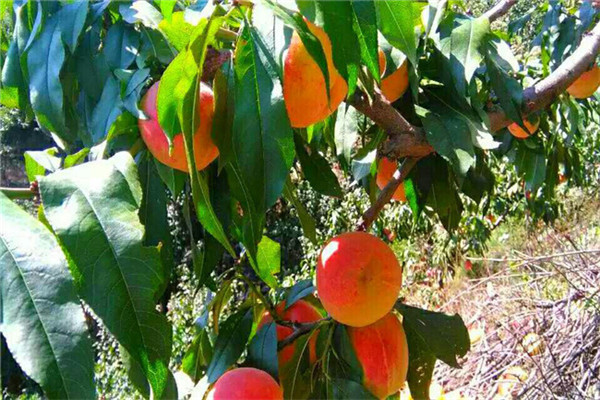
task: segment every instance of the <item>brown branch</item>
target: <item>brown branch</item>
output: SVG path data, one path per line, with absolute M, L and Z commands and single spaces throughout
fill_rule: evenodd
M 487 17 L 490 22 L 492 22 L 505 15 L 510 9 L 513 5 L 517 3 L 517 0 L 500 0 L 500 1 L 493 6 L 493 7 L 483 14 L 483 17 Z
M 327 322 L 331 321 L 331 317 L 327 317 L 316 321 L 303 323 L 292 323 L 294 330 L 291 334 L 282 340 L 278 342 L 278 351 L 289 345 L 301 336 L 310 332 L 319 325 Z
M 597 23 L 593 30 L 584 36 L 579 46 L 558 68 L 545 78 L 533 86 L 524 91 L 524 116 L 544 108 L 556 100 L 557 97 L 562 93 L 580 76 L 589 69 L 590 66 L 600 52 L 600 23 Z M 497 107 L 489 113 L 491 131 L 495 132 L 507 126 L 512 122 L 507 116 L 501 108 Z
M 381 191 L 377 199 L 376 200 L 363 215 L 357 226 L 357 231 L 367 231 L 380 212 L 391 199 L 396 190 L 416 164 L 419 158 L 410 158 L 406 158 L 399 169 L 394 174 L 388 183 Z

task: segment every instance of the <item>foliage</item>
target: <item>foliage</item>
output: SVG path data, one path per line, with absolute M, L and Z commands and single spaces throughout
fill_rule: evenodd
M 258 320 L 277 300 L 306 298 L 322 309 L 309 284 L 319 246 L 333 234 L 354 229 L 368 203 L 379 195 L 375 182 L 377 154 L 386 133 L 355 108 L 345 104 L 323 121 L 305 129 L 291 128 L 283 94 L 283 54 L 294 29 L 329 83 L 329 74 L 324 49 L 303 18 L 320 25 L 332 40 L 333 64 L 349 85 L 348 104 L 357 90 L 369 97 L 380 80 L 377 47 L 385 41 L 408 59 L 411 89 L 392 106 L 412 123 L 422 127 L 435 152 L 419 161 L 406 180 L 408 203 L 384 212 L 373 230 L 381 236 L 398 232 L 407 252 L 414 252 L 414 233 L 431 232 L 439 221 L 446 231 L 430 240 L 442 259 L 482 249 L 496 223 L 482 216 L 513 212 L 518 207 L 549 222 L 557 216 L 556 188 L 562 175 L 571 184 L 585 185 L 595 178 L 584 160 L 598 159 L 598 128 L 589 128 L 600 121 L 598 97 L 579 101 L 565 95 L 535 116 L 542 120 L 540 134 L 518 141 L 506 131 L 492 133 L 487 113 L 491 104 L 500 107 L 516 124 L 523 125 L 523 89 L 559 67 L 599 16 L 587 2 L 577 7 L 554 0 L 537 3 L 530 12 L 545 15 L 528 35 L 533 47 L 514 54 L 507 41 L 520 42 L 529 14 L 509 23 L 506 32 L 495 31 L 488 18 L 467 16 L 459 2 L 374 1 L 354 2 L 299 1 L 284 5 L 270 1 L 194 4 L 171 2 L 40 2 L 28 1 L 3 2 L 0 18 L 12 22 L 11 40 L 3 27 L 0 45 L 2 64 L 1 103 L 34 119 L 53 139 L 55 146 L 25 154 L 27 179 L 38 183 L 41 200 L 37 222 L 2 195 L 3 221 L 19 227 L 2 231 L 1 257 L 10 260 L 2 268 L 2 333 L 14 358 L 49 398 L 94 397 L 92 352 L 80 299 L 115 340 L 132 384 L 143 397 L 174 398 L 178 392 L 172 370 L 180 367 L 196 383 L 204 377 L 211 385 L 230 367 L 242 362 L 281 376 L 286 396 L 341 397 L 356 392 L 371 396 L 361 383 L 362 374 L 341 325 L 324 318 L 297 338 L 294 357 L 285 367 L 278 365 L 273 351 L 277 346 L 273 325 L 257 331 Z M 426 397 L 435 361 L 439 359 L 454 367 L 469 348 L 463 320 L 398 303 L 409 342 L 409 385 L 414 397 Z M 188 235 L 196 289 L 211 290 L 204 302 L 195 337 L 185 354 L 173 356 L 173 321 L 156 308 L 170 297 L 174 263 L 182 238 L 172 241 L 169 223 L 167 192 L 180 203 L 184 225 L 175 228 Z M 158 118 L 170 145 L 181 132 L 190 173 L 185 175 L 157 162 L 143 146 L 136 120 L 148 118 L 137 106 L 148 84 L 159 79 Z M 216 97 L 213 136 L 220 153 L 218 161 L 200 172 L 195 167 L 193 137 L 200 123 L 196 107 L 201 80 L 210 82 Z M 285 253 L 288 228 L 273 221 L 292 204 L 299 219 L 291 235 L 302 244 L 303 260 Z M 317 337 L 319 360 L 312 372 L 307 359 L 308 338 Z M 68 312 L 67 327 L 47 325 L 48 315 Z M 225 54 L 228 60 L 209 72 L 209 52 Z M 22 316 L 14 310 L 42 299 L 45 305 Z M 24 328 L 33 331 L 26 343 L 17 333 Z M 13 285 L 6 276 L 22 277 L 23 285 Z M 175 332 L 192 328 L 175 324 Z M 68 330 L 69 343 L 59 336 Z M 54 265 L 42 260 L 50 254 Z M 56 280 L 40 282 L 48 274 Z

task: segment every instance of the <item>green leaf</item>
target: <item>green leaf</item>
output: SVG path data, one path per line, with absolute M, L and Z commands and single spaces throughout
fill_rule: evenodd
M 107 32 L 104 41 L 103 53 L 105 54 L 107 63 L 111 69 L 127 69 L 133 62 L 137 54 L 140 41 L 139 33 L 131 26 L 121 21 L 113 25 Z
M 277 324 L 272 320 L 271 322 L 262 326 L 251 341 L 248 350 L 248 363 L 252 366 L 268 373 L 276 379 L 278 379 L 278 360 L 277 347 L 278 343 L 277 338 Z
M 416 41 L 414 25 L 415 18 L 412 0 L 375 0 L 380 31 L 390 44 L 404 53 L 408 58 L 412 65 L 417 65 L 416 48 Z
M 31 105 L 40 124 L 56 134 L 62 139 L 69 141 L 74 137 L 66 130 L 63 106 L 63 92 L 60 80 L 60 74 L 65 58 L 65 52 L 61 37 L 61 33 L 58 25 L 59 19 L 57 14 L 48 20 L 39 36 L 33 43 L 27 55 L 27 68 L 29 72 L 29 86 Z
M 159 24 L 159 29 L 164 35 L 172 46 L 179 51 L 183 51 L 188 44 L 196 27 L 185 20 L 185 12 L 174 12 L 169 20 L 166 16 Z
M 467 125 L 461 120 L 448 113 L 444 110 L 437 110 L 434 112 L 418 106 L 416 106 L 416 110 L 423 123 L 427 136 L 428 141 L 438 153 L 451 164 L 453 168 L 459 176 L 465 176 L 470 168 L 475 162 L 473 144 L 472 146 L 470 132 Z
M 85 319 L 69 270 L 67 261 L 56 239 L 44 225 L 26 213 L 4 195 L 0 193 L 0 208 L 2 212 L 2 222 L 0 226 L 0 292 L 2 300 L 0 307 L 2 318 L 0 328 L 12 354 L 25 373 L 39 384 L 50 399 L 95 398 L 94 377 L 94 358 L 91 341 L 88 335 Z
M 223 246 L 211 235 L 205 232 L 203 247 L 194 259 L 194 273 L 198 280 L 198 285 L 200 286 L 205 284 L 210 277 L 210 275 L 223 256 L 224 250 Z
M 525 190 L 535 194 L 537 190 L 544 182 L 546 174 L 546 157 L 541 151 L 530 149 L 526 144 L 519 143 L 515 156 L 515 165 L 519 174 L 524 177 L 525 185 Z
M 358 137 L 358 127 L 359 119 L 363 117 L 355 108 L 342 102 L 337 111 L 337 120 L 335 124 L 335 132 L 334 137 L 337 155 L 342 157 L 349 165 L 351 161 L 351 154 Z
M 357 382 L 362 382 L 363 378 L 363 369 L 357 357 L 345 326 L 341 324 L 337 324 L 334 329 L 332 346 L 334 351 L 335 362 L 330 370 L 333 377 L 353 380 Z
M 450 63 L 455 83 L 459 94 L 466 94 L 466 90 L 467 84 L 471 82 L 472 77 L 484 58 L 483 53 L 482 45 L 486 43 L 487 36 L 490 31 L 490 23 L 487 18 L 481 17 L 480 18 L 463 20 L 458 27 L 452 30 L 451 39 Z
M 207 370 L 207 374 L 209 383 L 214 383 L 232 364 L 236 362 L 243 352 L 250 335 L 252 328 L 252 322 L 253 316 L 252 309 L 243 308 L 230 316 L 226 321 L 221 324 L 217 338 L 215 343 L 213 356 Z
M 286 363 L 282 365 L 279 371 L 280 381 L 283 388 L 285 399 L 304 399 L 308 398 L 311 392 L 311 370 L 309 360 L 309 339 L 316 334 L 314 330 L 309 333 L 302 336 L 295 340 L 294 345 L 295 350 L 291 359 Z
M 201 329 L 195 336 L 193 341 L 183 357 L 181 367 L 182 371 L 189 375 L 193 382 L 196 383 L 202 378 L 213 356 L 213 349 L 207 332 L 205 329 Z
M 302 172 L 313 188 L 318 192 L 324 195 L 341 198 L 343 193 L 336 176 L 331 169 L 330 165 L 324 157 L 316 151 L 312 150 L 309 155 L 303 141 L 299 135 L 295 135 L 296 152 L 302 168 Z
M 286 310 L 290 307 L 296 302 L 301 299 L 313 293 L 316 289 L 313 284 L 312 279 L 307 279 L 296 282 L 287 292 L 286 297 Z
M 119 82 L 113 76 L 109 76 L 104 84 L 104 88 L 100 99 L 92 112 L 91 121 L 91 132 L 94 143 L 98 143 L 104 139 L 105 139 L 112 125 L 123 112 L 122 103 L 120 96 L 120 89 Z
M 262 238 L 258 245 L 256 260 L 252 265 L 259 277 L 272 288 L 276 288 L 279 286 L 275 275 L 280 272 L 281 254 L 280 244 L 274 241 L 266 236 L 262 236 Z
M 142 201 L 142 190 L 133 160 L 128 153 L 122 152 L 107 160 L 91 162 L 57 172 L 40 180 L 40 191 L 47 219 L 72 261 L 72 270 L 80 295 L 119 342 L 142 367 L 151 386 L 155 397 L 162 398 L 169 376 L 168 363 L 171 353 L 171 327 L 165 315 L 158 313 L 154 305 L 158 291 L 162 288 L 164 274 L 157 248 L 143 246 L 144 228 L 139 222 L 138 211 Z
M 160 254 L 162 263 L 163 283 L 162 288 L 157 291 L 157 302 L 169 282 L 174 263 L 173 247 L 167 212 L 167 203 L 166 188 L 159 176 L 153 158 L 148 154 L 144 154 L 138 168 L 143 193 L 142 202 L 139 211 L 140 222 L 146 227 L 146 231 L 143 244 L 146 246 L 160 246 Z
M 177 2 L 176 0 L 161 0 L 160 3 L 160 7 L 162 15 L 163 15 L 166 20 L 171 20 L 173 15 L 173 10 Z
M 212 206 L 207 179 L 206 170 L 201 173 L 197 170 L 193 153 L 194 143 L 193 137 L 200 123 L 196 105 L 198 100 L 200 80 L 202 73 L 206 51 L 208 44 L 213 41 L 216 33 L 224 20 L 214 14 L 199 35 L 191 42 L 189 50 L 182 54 L 187 55 L 187 66 L 194 66 L 192 70 L 186 70 L 178 83 L 178 88 L 183 96 L 178 104 L 177 111 L 179 122 L 183 132 L 184 144 L 187 159 L 193 198 L 198 219 L 209 233 L 219 241 L 232 256 L 236 258 L 236 254 L 231 245 L 220 221 Z
M 154 159 L 158 174 L 169 189 L 173 197 L 176 198 L 182 191 L 185 184 L 186 178 L 186 174 L 178 170 L 169 167 L 164 164 L 160 163 L 158 160 Z
M 329 71 L 326 57 L 320 41 L 309 29 L 301 13 L 292 11 L 271 0 L 263 0 L 263 3 L 272 9 L 277 16 L 287 25 L 294 28 L 308 52 L 319 67 L 324 77 L 327 94 L 329 97 L 330 83 Z M 299 7 L 302 11 L 302 6 L 301 1 L 297 1 Z M 311 6 L 314 3 L 310 2 Z
M 65 43 L 72 53 L 74 53 L 77 46 L 80 35 L 84 28 L 88 11 L 88 0 L 78 1 L 68 4 L 63 5 L 59 12 L 59 28 L 61 32 L 63 42 Z
M 409 362 L 408 381 L 412 395 L 416 398 L 421 398 L 427 394 L 436 358 L 455 368 L 459 367 L 457 357 L 464 357 L 470 348 L 470 343 L 468 331 L 461 317 L 457 314 L 451 316 L 438 312 L 434 312 L 401 304 L 396 307 L 403 316 L 403 324 L 406 334 L 410 352 Z
M 365 65 L 377 82 L 380 82 L 379 66 L 377 32 L 377 18 L 375 0 L 350 0 L 352 11 L 352 18 L 353 16 L 352 26 L 358 40 L 360 48 L 361 62 Z
M 335 378 L 331 380 L 333 399 L 345 399 L 349 400 L 360 399 L 365 399 L 374 400 L 378 398 L 370 393 L 364 386 L 357 382 L 347 379 L 339 378 Z
M 506 72 L 500 65 L 500 56 L 491 42 L 487 47 L 486 58 L 486 65 L 491 85 L 499 101 L 502 108 L 511 120 L 516 122 L 523 127 L 522 113 L 521 115 L 523 99 L 523 89 L 520 83 Z
M 27 151 L 24 153 L 25 169 L 29 182 L 37 181 L 37 176 L 44 176 L 48 172 L 54 172 L 60 169 L 61 163 L 62 162 L 61 158 L 57 157 L 58 149 L 55 147 L 40 151 Z
M 334 2 L 327 0 L 315 0 L 316 12 L 316 21 L 318 25 L 322 27 L 327 34 L 331 42 L 332 48 L 332 56 L 335 67 L 340 74 L 348 84 L 348 96 L 352 96 L 356 87 L 361 56 L 361 46 L 356 45 L 359 40 L 353 26 L 356 20 L 353 7 L 350 0 L 343 0 Z
M 75 54 L 76 70 L 79 83 L 84 93 L 92 99 L 94 105 L 100 99 L 106 82 L 110 73 L 104 52 L 99 52 L 99 48 L 101 40 L 102 27 L 99 22 L 90 27 L 88 31 L 84 33 L 78 46 Z
M 270 207 L 280 195 L 294 158 L 293 134 L 283 100 L 281 84 L 276 72 L 276 64 L 269 54 L 264 51 L 265 47 L 262 36 L 254 27 L 246 26 L 242 31 L 236 48 L 234 69 L 235 77 L 235 113 L 233 120 L 232 148 L 241 177 L 246 184 L 257 210 L 262 212 Z
M 486 162 L 484 153 L 480 151 L 476 153 L 476 164 L 469 170 L 461 188 L 462 192 L 477 202 L 480 202 L 486 192 L 490 193 L 493 189 L 495 184 L 495 176 Z
M 90 152 L 90 148 L 84 148 L 79 151 L 73 154 L 66 156 L 64 160 L 63 168 L 69 168 L 82 163 Z
M 287 201 L 291 203 L 296 210 L 305 237 L 307 237 L 313 244 L 317 244 L 316 229 L 316 221 L 307 211 L 302 203 L 298 198 L 293 183 L 288 175 L 284 188 L 283 195 Z

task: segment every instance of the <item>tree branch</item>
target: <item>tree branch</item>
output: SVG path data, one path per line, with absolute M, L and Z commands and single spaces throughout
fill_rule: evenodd
M 388 183 L 381 191 L 377 199 L 376 200 L 363 215 L 357 226 L 358 231 L 367 231 L 385 205 L 390 201 L 399 185 L 403 182 L 409 173 L 418 161 L 418 158 L 410 158 L 406 158 L 399 169 L 394 174 Z
M 524 116 L 544 108 L 556 100 L 557 97 L 562 93 L 580 76 L 589 69 L 590 66 L 600 52 L 600 22 L 589 33 L 585 35 L 577 49 L 555 70 L 545 78 L 533 86 L 525 90 L 523 96 L 524 112 Z M 495 109 L 488 113 L 491 125 L 491 130 L 495 132 L 507 126 L 512 122 L 500 107 L 495 107 Z
M 487 17 L 490 22 L 494 21 L 505 15 L 510 9 L 513 5 L 517 3 L 517 0 L 501 0 L 497 3 L 490 9 L 481 16 Z
M 331 317 L 327 317 L 316 321 L 303 323 L 293 323 L 294 331 L 288 336 L 282 340 L 278 342 L 278 351 L 289 345 L 301 336 L 310 332 L 319 325 L 327 322 L 331 321 Z

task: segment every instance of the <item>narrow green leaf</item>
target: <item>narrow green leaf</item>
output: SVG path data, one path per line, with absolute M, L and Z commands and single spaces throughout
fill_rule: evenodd
M 203 376 L 213 356 L 213 349 L 207 332 L 205 329 L 201 329 L 195 336 L 193 341 L 183 357 L 181 369 L 191 378 L 194 383 L 197 383 Z
M 358 139 L 358 129 L 359 119 L 363 117 L 355 108 L 344 103 L 342 103 L 337 110 L 337 120 L 335 124 L 334 137 L 337 155 L 342 157 L 349 165 L 351 162 L 351 154 L 357 139 Z
M 232 148 L 241 176 L 247 186 L 256 209 L 261 212 L 270 207 L 280 195 L 294 158 L 293 134 L 283 100 L 281 85 L 274 60 L 264 51 L 265 47 L 259 32 L 251 26 L 245 26 L 240 36 L 236 50 L 234 70 L 235 74 L 235 114 L 233 118 L 233 127 Z
M 288 175 L 284 189 L 283 195 L 295 208 L 303 230 L 304 236 L 308 238 L 313 244 L 317 244 L 316 229 L 316 221 L 307 211 L 302 203 L 298 198 L 293 184 Z
M 221 324 L 214 348 L 213 356 L 207 370 L 207 374 L 209 383 L 214 383 L 232 364 L 236 362 L 241 355 L 245 347 L 252 329 L 252 322 L 253 316 L 252 309 L 243 308 L 230 316 L 226 321 Z
M 414 26 L 415 18 L 413 4 L 413 0 L 375 0 L 380 31 L 390 44 L 405 53 L 412 65 L 417 65 L 416 52 L 416 40 Z
M 63 42 L 65 43 L 72 53 L 74 53 L 81 33 L 85 25 L 86 19 L 88 12 L 88 0 L 83 0 L 63 5 L 59 12 L 59 28 L 61 32 Z
M 94 377 L 94 361 L 91 341 L 88 335 L 85 319 L 69 270 L 67 261 L 56 239 L 44 225 L 26 213 L 4 195 L 0 193 L 0 208 L 2 212 L 0 227 L 0 292 L 2 300 L 0 307 L 2 318 L 0 328 L 13 356 L 26 374 L 39 383 L 49 399 L 95 398 Z
M 295 135 L 296 152 L 302 168 L 302 172 L 313 188 L 318 192 L 325 195 L 341 198 L 343 196 L 343 192 L 340 186 L 337 178 L 326 159 L 316 151 L 313 150 L 309 155 L 303 141 L 299 135 Z
M 186 178 L 186 174 L 182 172 L 169 167 L 161 163 L 155 159 L 155 164 L 159 175 L 165 184 L 169 189 L 173 197 L 176 198 L 182 191 L 185 184 Z
M 508 74 L 499 64 L 500 57 L 495 47 L 490 43 L 487 47 L 486 57 L 485 61 L 490 79 L 491 85 L 499 101 L 502 108 L 511 120 L 516 122 L 523 127 L 522 112 L 521 114 L 523 99 L 523 89 L 520 83 Z
M 61 33 L 58 25 L 59 19 L 57 14 L 48 20 L 39 36 L 33 43 L 27 55 L 27 68 L 29 72 L 29 87 L 31 104 L 38 120 L 42 125 L 65 140 L 70 141 L 74 137 L 66 130 L 63 106 L 63 92 L 60 80 L 60 74 L 65 58 L 65 52 L 61 37 Z
M 179 51 L 181 51 L 185 49 L 189 42 L 196 27 L 185 20 L 185 13 L 181 11 L 173 13 L 170 19 L 165 17 L 159 24 L 159 29 L 167 39 L 172 46 Z M 201 23 L 207 22 L 205 20 L 200 22 Z M 161 4 L 165 2 L 162 0 Z
M 361 56 L 361 48 L 359 38 L 354 29 L 355 15 L 351 0 L 342 0 L 334 2 L 327 0 L 315 0 L 316 12 L 316 21 L 324 30 L 327 34 L 331 42 L 332 48 L 332 56 L 335 67 L 340 74 L 348 84 L 348 96 L 352 96 L 356 87 Z
M 251 341 L 248 350 L 248 361 L 251 366 L 267 372 L 276 379 L 278 379 L 278 374 L 277 335 L 276 323 L 273 321 L 262 326 Z
M 156 311 L 155 300 L 163 282 L 164 273 L 157 248 L 143 246 L 144 228 L 139 222 L 138 211 L 142 201 L 142 190 L 133 160 L 128 153 L 122 152 L 107 160 L 91 162 L 57 172 L 40 180 L 40 191 L 47 219 L 73 263 L 72 270 L 80 294 L 119 342 L 142 367 L 151 386 L 155 397 L 162 398 L 169 378 L 168 362 L 170 358 L 172 329 L 165 316 Z
M 351 0 L 352 16 L 352 26 L 358 40 L 362 62 L 367 68 L 376 81 L 380 82 L 377 33 L 377 18 L 375 0 Z
M 339 378 L 335 378 L 331 380 L 333 398 L 343 400 L 367 399 L 372 400 L 377 399 L 377 397 L 370 393 L 364 386 L 357 382 L 347 379 Z
M 149 2 L 138 0 L 130 4 L 124 3 L 119 5 L 119 11 L 123 17 L 124 20 L 130 24 L 133 24 L 139 22 L 146 27 L 157 30 L 163 18 L 162 14 Z
M 90 148 L 84 148 L 79 151 L 73 154 L 71 154 L 65 157 L 63 165 L 63 168 L 69 168 L 82 163 L 90 152 Z
M 312 279 L 307 279 L 296 282 L 287 292 L 286 297 L 286 310 L 290 307 L 296 302 L 301 299 L 313 293 L 316 289 L 313 284 Z
M 123 104 L 121 100 L 119 82 L 111 74 L 106 81 L 99 101 L 92 112 L 91 119 L 91 129 L 92 139 L 96 145 L 106 138 L 111 128 L 117 119 L 123 112 Z

